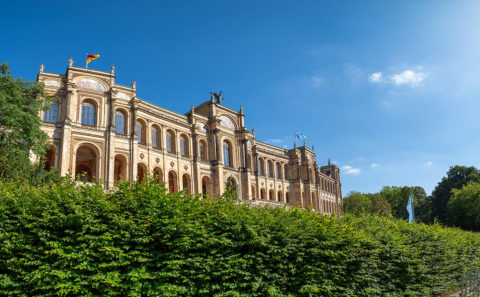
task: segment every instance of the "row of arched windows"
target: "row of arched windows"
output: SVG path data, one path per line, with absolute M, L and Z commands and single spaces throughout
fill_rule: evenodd
M 265 189 L 260 189 L 260 197 L 256 197 L 256 193 L 255 186 L 252 185 L 251 189 L 252 193 L 252 198 L 259 198 L 265 200 L 268 200 L 281 202 L 285 202 L 288 204 L 291 202 L 290 195 L 289 191 L 285 193 L 285 197 L 283 196 L 283 192 L 278 190 L 277 195 L 277 199 L 275 199 L 275 195 L 273 190 L 270 190 L 268 195 L 268 199 L 267 199 Z
M 288 179 L 289 177 L 289 169 L 288 164 L 284 164 L 283 167 L 283 171 L 282 169 L 282 165 L 277 162 L 274 166 L 274 162 L 270 160 L 267 161 L 267 165 L 265 169 L 265 162 L 263 158 L 258 158 L 257 166 L 258 174 L 263 176 L 266 174 L 268 177 L 273 178 L 281 179 L 283 178 Z M 266 168 L 266 172 L 265 171 Z

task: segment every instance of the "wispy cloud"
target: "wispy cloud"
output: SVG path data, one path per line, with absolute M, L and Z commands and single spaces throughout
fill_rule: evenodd
M 410 87 L 414 87 L 418 86 L 423 82 L 426 77 L 426 75 L 422 72 L 416 72 L 412 70 L 407 70 L 397 74 L 393 74 L 391 77 L 391 81 L 396 85 L 409 85 Z
M 263 142 L 274 144 L 276 144 L 283 143 L 283 139 L 268 139 Z
M 324 79 L 318 76 L 313 76 L 311 79 L 312 83 L 314 87 L 318 87 L 324 83 L 325 81 Z
M 352 167 L 353 166 L 346 165 L 340 168 L 347 174 L 358 175 L 361 173 L 361 169 Z
M 397 86 L 409 86 L 413 88 L 419 86 L 423 83 L 427 76 L 422 70 L 422 67 L 417 67 L 417 70 L 408 69 L 404 71 L 397 73 L 393 73 L 386 78 L 382 72 L 377 72 L 373 73 L 368 77 L 368 81 L 372 83 L 386 83 L 391 84 Z
M 371 74 L 369 77 L 369 81 L 374 83 L 378 83 L 383 81 L 382 74 L 382 72 L 378 72 Z
M 430 168 L 433 164 L 433 162 L 431 161 L 427 161 L 429 162 L 425 163 L 425 167 L 428 168 Z
M 375 163 L 374 163 L 370 165 L 371 168 L 375 168 L 379 166 L 379 164 Z

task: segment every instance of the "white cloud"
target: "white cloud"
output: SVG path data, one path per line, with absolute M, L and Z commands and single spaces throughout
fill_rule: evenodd
M 432 166 L 433 164 L 433 162 L 432 161 L 428 161 L 425 165 L 426 168 L 428 168 Z
M 357 175 L 361 173 L 361 169 L 357 168 L 353 168 L 352 166 L 346 165 L 341 168 L 341 169 L 345 171 L 346 174 L 350 174 Z
M 374 163 L 370 165 L 371 168 L 375 168 L 379 166 L 379 164 L 375 163 Z
M 283 139 L 268 139 L 264 141 L 267 143 L 271 143 L 276 144 L 283 143 Z
M 325 81 L 324 79 L 318 76 L 313 76 L 311 79 L 312 83 L 314 87 L 318 87 L 324 83 Z
M 378 72 L 371 74 L 369 77 L 369 81 L 374 83 L 378 83 L 383 82 L 382 73 L 383 72 Z
M 417 71 L 409 69 L 399 73 L 394 73 L 388 76 L 388 78 L 384 76 L 382 72 L 377 72 L 373 73 L 368 77 L 368 81 L 375 83 L 389 83 L 397 86 L 401 86 L 406 85 L 406 86 L 415 87 L 420 86 L 427 76 L 424 72 L 420 71 L 424 68 L 420 67 L 416 67 Z
M 416 72 L 412 70 L 407 70 L 400 73 L 391 75 L 391 79 L 392 83 L 396 85 L 408 85 L 412 87 L 414 87 L 418 86 L 423 82 L 426 77 L 426 75 L 422 72 Z

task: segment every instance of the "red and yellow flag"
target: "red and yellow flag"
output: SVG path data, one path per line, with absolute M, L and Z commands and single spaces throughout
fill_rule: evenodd
M 100 55 L 87 55 L 87 60 L 86 64 L 88 65 L 88 63 L 89 63 L 93 60 L 94 60 L 100 57 Z

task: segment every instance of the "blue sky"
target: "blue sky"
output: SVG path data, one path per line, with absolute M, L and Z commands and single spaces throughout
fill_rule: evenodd
M 429 194 L 449 167 L 456 164 L 479 166 L 480 128 L 480 1 L 225 1 L 218 1 L 30 1 L 2 3 L 2 27 L 0 61 L 9 61 L 14 75 L 30 80 L 35 78 L 40 63 L 44 63 L 48 72 L 64 73 L 68 58 L 73 57 L 75 66 L 84 66 L 86 53 L 101 54 L 100 58 L 90 64 L 90 68 L 108 71 L 111 65 L 115 64 L 118 83 L 128 85 L 136 79 L 139 97 L 181 113 L 209 98 L 209 91 L 224 90 L 224 104 L 235 109 L 243 104 L 248 129 L 255 128 L 257 139 L 283 147 L 292 147 L 296 128 L 308 137 L 307 145 L 314 145 L 319 163 L 326 163 L 329 157 L 341 168 L 344 193 L 354 190 L 365 192 L 377 191 L 386 185 L 423 186 Z

